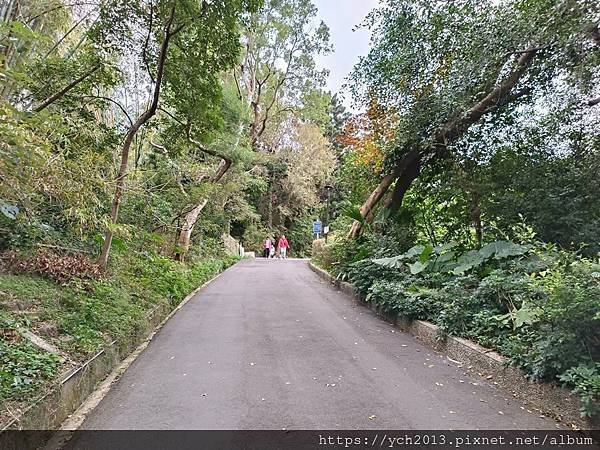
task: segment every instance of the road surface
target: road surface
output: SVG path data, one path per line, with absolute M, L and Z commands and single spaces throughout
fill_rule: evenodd
M 387 323 L 320 280 L 308 267 L 305 260 L 243 260 L 229 269 L 199 293 L 168 321 L 148 346 L 83 423 L 82 429 L 248 429 L 513 429 L 517 428 L 550 429 L 555 427 L 554 420 L 543 418 L 485 380 L 471 377 L 453 363 Z

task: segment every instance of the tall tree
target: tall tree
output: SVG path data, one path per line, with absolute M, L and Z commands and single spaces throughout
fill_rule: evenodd
M 400 207 L 405 193 L 419 175 L 423 165 L 447 156 L 469 128 L 481 120 L 526 101 L 531 101 L 558 77 L 568 77 L 575 65 L 580 72 L 590 72 L 589 53 L 586 49 L 583 31 L 598 9 L 597 4 L 584 0 L 559 2 L 518 0 L 500 3 L 465 0 L 451 3 L 391 0 L 370 15 L 371 25 L 377 24 L 373 47 L 368 57 L 359 64 L 354 73 L 356 84 L 364 84 L 369 95 L 375 94 L 381 104 L 395 109 L 400 117 L 395 140 L 386 151 L 386 164 L 378 185 L 361 207 L 361 215 L 367 220 L 372 219 L 374 209 L 393 185 L 395 189 L 385 205 L 395 210 Z M 356 221 L 349 235 L 356 236 L 361 232 L 362 224 Z
M 125 187 L 124 179 L 127 173 L 129 162 L 129 148 L 138 130 L 155 115 L 158 107 L 163 77 L 169 80 L 171 87 L 169 102 L 173 108 L 183 110 L 185 114 L 189 114 L 192 106 L 198 95 L 206 95 L 206 91 L 219 91 L 219 86 L 215 75 L 233 65 L 238 54 L 239 38 L 237 31 L 238 21 L 243 13 L 253 9 L 254 0 L 230 0 L 215 2 L 189 0 L 185 2 L 168 2 L 158 5 L 156 18 L 149 23 L 160 24 L 159 48 L 155 63 L 156 69 L 152 81 L 154 85 L 152 98 L 147 109 L 140 115 L 127 132 L 121 153 L 121 161 L 116 179 L 116 186 L 109 221 L 99 262 L 102 268 L 107 267 L 111 244 L 118 218 L 119 207 Z M 190 139 L 193 122 L 189 119 L 185 124 Z M 190 76 L 192 71 L 199 68 L 203 78 Z M 194 84 L 194 80 L 199 81 L 203 90 L 198 93 L 193 90 L 199 83 Z M 143 60 L 146 55 L 146 43 L 141 51 Z M 169 44 L 172 40 L 176 43 L 172 48 Z M 167 67 L 170 60 L 174 63 L 171 67 Z M 151 4 L 149 14 L 154 13 Z
M 245 24 L 243 35 L 245 50 L 242 62 L 235 74 L 240 89 L 239 93 L 241 98 L 245 98 L 251 107 L 252 115 L 249 133 L 252 147 L 256 150 L 268 150 L 268 145 L 260 140 L 271 121 L 281 121 L 281 115 L 299 102 L 302 93 L 306 91 L 306 80 L 311 80 L 311 84 L 318 87 L 324 82 L 325 70 L 319 70 L 316 65 L 315 56 L 330 51 L 329 28 L 322 22 L 315 26 L 317 9 L 311 0 L 266 0 L 264 6 L 249 17 Z

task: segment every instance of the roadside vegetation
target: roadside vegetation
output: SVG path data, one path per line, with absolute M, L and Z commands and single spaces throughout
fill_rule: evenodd
M 319 261 L 340 279 L 351 282 L 366 300 L 380 306 L 383 310 L 399 314 L 405 318 L 427 320 L 439 326 L 439 340 L 449 335 L 467 338 L 508 357 L 512 365 L 521 368 L 530 379 L 563 383 L 582 396 L 582 416 L 598 415 L 600 333 L 598 300 L 600 296 L 600 264 L 546 244 L 520 245 L 503 241 L 492 242 L 479 249 L 467 249 L 454 242 L 440 246 L 418 245 L 399 255 L 388 257 L 380 256 L 395 253 L 393 249 L 379 247 L 371 238 L 364 236 L 353 242 L 338 241 L 328 249 L 327 261 Z
M 160 305 L 167 310 L 175 308 L 187 294 L 238 260 L 237 256 L 225 257 L 220 252 L 204 256 L 183 265 L 164 256 L 151 247 L 151 242 L 138 242 L 115 253 L 111 271 L 98 277 L 81 277 L 80 267 L 69 266 L 74 257 L 66 253 L 54 253 L 48 264 L 41 262 L 49 258 L 37 252 L 19 254 L 19 259 L 4 257 L 1 262 L 4 271 L 0 275 L 0 300 L 3 306 L 0 316 L 0 328 L 3 332 L 0 344 L 0 399 L 5 407 L 1 418 L 6 419 L 17 413 L 23 402 L 37 397 L 57 381 L 57 377 L 80 365 L 114 340 L 124 344 L 140 338 L 148 326 L 149 315 Z M 50 352 L 35 345 L 25 336 L 30 331 L 54 348 Z M 69 267 L 57 269 L 56 258 Z M 22 262 L 36 260 L 35 267 Z M 79 264 L 83 259 L 79 254 L 76 259 Z
M 190 291 L 235 261 L 236 243 L 260 254 L 265 237 L 286 234 L 291 245 L 290 256 L 311 255 L 332 273 L 357 285 L 366 298 L 392 311 L 436 322 L 444 333 L 468 337 L 501 352 L 533 379 L 564 383 L 582 397 L 583 415 L 597 415 L 600 390 L 599 354 L 600 118 L 600 6 L 595 0 L 462 0 L 450 2 L 419 0 L 382 0 L 362 24 L 372 30 L 372 47 L 351 72 L 348 83 L 355 107 L 351 114 L 342 99 L 324 89 L 327 71 L 317 65 L 318 58 L 331 51 L 328 26 L 320 21 L 313 0 L 90 0 L 11 0 L 0 5 L 0 397 L 2 418 L 15 416 L 25 401 L 39 395 L 65 370 L 82 362 L 112 339 L 130 339 L 143 328 L 146 315 L 160 303 L 174 308 Z M 327 244 L 312 239 L 311 224 L 318 217 L 331 229 Z M 30 331 L 58 351 L 49 351 L 32 342 Z
M 173 309 L 188 293 L 237 260 L 239 242 L 249 251 L 259 251 L 266 235 L 288 234 L 292 256 L 308 256 L 311 248 L 310 219 L 320 206 L 321 188 L 337 161 L 330 140 L 332 95 L 323 90 L 325 71 L 315 66 L 315 57 L 330 50 L 328 28 L 316 18 L 316 8 L 310 0 L 228 0 L 216 2 L 193 0 L 109 1 L 11 0 L 0 5 L 0 419 L 15 417 L 27 402 L 41 395 L 66 371 L 84 362 L 113 340 L 128 342 L 147 326 L 147 317 L 159 304 Z
M 334 137 L 341 154 L 332 194 L 333 238 L 315 243 L 313 258 L 338 278 L 352 282 L 366 300 L 411 319 L 426 319 L 440 326 L 440 339 L 449 334 L 469 338 L 504 355 L 531 379 L 564 384 L 582 398 L 582 416 L 598 416 L 600 395 L 600 165 L 599 61 L 600 57 L 599 8 L 597 2 L 527 0 L 438 2 L 390 0 L 374 10 L 365 22 L 373 31 L 371 51 L 355 68 L 351 77 L 355 95 L 367 106 L 364 113 L 351 116 Z

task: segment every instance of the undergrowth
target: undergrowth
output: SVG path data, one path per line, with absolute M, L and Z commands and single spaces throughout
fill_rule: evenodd
M 82 277 L 77 276 L 70 257 L 62 266 L 65 270 L 61 273 L 55 266 L 45 271 L 43 265 L 32 263 L 21 263 L 14 252 L 10 258 L 11 263 L 0 275 L 0 327 L 5 333 L 0 334 L 0 401 L 24 400 L 38 394 L 47 383 L 54 379 L 61 369 L 58 356 L 38 349 L 21 336 L 24 330 L 31 330 L 56 347 L 73 362 L 80 363 L 114 339 L 125 340 L 134 338 L 146 325 L 146 315 L 160 303 L 173 309 L 190 292 L 236 261 L 235 257 L 197 259 L 187 264 L 176 262 L 147 248 L 143 250 L 130 248 L 128 252 L 115 252 L 113 265 L 108 273 L 101 277 L 91 276 L 87 265 L 82 266 Z M 58 256 L 48 257 L 44 254 L 43 259 L 49 261 L 60 260 Z M 43 258 L 27 255 L 27 261 L 38 261 Z

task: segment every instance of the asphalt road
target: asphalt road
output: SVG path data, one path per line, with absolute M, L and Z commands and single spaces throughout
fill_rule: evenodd
M 517 429 L 550 429 L 555 427 L 554 420 L 543 418 L 485 380 L 466 375 L 461 368 L 380 319 L 365 307 L 353 305 L 351 300 L 321 281 L 308 267 L 305 260 L 244 260 L 228 270 L 198 294 L 167 323 L 83 423 L 82 429 L 247 429 Z

